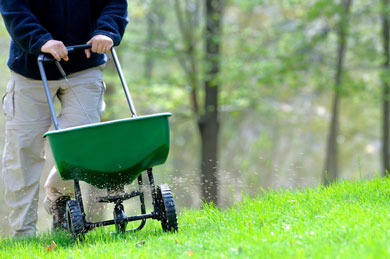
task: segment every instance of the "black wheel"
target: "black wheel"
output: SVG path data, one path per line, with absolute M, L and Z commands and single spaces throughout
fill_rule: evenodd
M 72 236 L 72 237 L 81 239 L 83 238 L 86 231 L 85 232 L 85 227 L 79 203 L 75 200 L 69 200 L 66 205 L 66 211 L 67 223 L 68 229 Z
M 164 184 L 157 187 L 157 205 L 159 210 L 161 214 L 161 218 L 160 219 L 163 231 L 166 232 L 171 232 L 178 231 L 178 226 L 177 215 L 175 206 L 172 193 L 168 185 Z

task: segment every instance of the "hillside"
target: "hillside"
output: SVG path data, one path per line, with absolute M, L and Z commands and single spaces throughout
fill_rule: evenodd
M 329 187 L 321 187 L 314 189 L 265 191 L 256 198 L 246 197 L 229 209 L 220 210 L 212 206 L 206 206 L 201 210 L 184 211 L 179 216 L 180 232 L 173 234 L 163 233 L 158 222 L 148 221 L 145 229 L 139 232 L 121 236 L 110 234 L 111 228 L 90 232 L 84 242 L 75 244 L 66 234 L 49 235 L 43 234 L 34 239 L 17 241 L 11 240 L 0 240 L 1 258 L 107 258 L 170 258 L 174 257 L 213 258 L 284 258 L 299 257 L 332 258 L 336 257 L 357 258 L 382 258 L 390 256 L 390 186 L 389 179 L 375 179 L 370 181 L 358 182 L 340 182 Z

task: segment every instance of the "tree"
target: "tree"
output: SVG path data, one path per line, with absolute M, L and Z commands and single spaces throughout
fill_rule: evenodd
M 201 24 L 199 20 L 200 8 L 199 0 L 191 3 L 186 2 L 184 9 L 181 5 L 179 0 L 175 0 L 175 7 L 176 15 L 183 43 L 183 47 L 184 56 L 178 56 L 180 62 L 185 72 L 190 89 L 191 87 L 190 95 L 192 110 L 196 118 L 201 138 L 201 181 L 202 199 L 207 202 L 218 203 L 218 179 L 217 172 L 218 150 L 219 124 L 218 113 L 218 101 L 220 64 L 222 31 L 223 0 L 206 0 L 205 4 L 204 63 L 203 61 L 204 75 L 203 83 L 204 89 L 203 109 L 199 106 L 200 101 L 198 92 L 200 87 L 198 53 L 197 47 L 202 39 L 197 37 L 197 30 Z
M 383 54 L 384 58 L 382 74 L 382 163 L 383 175 L 389 174 L 390 170 L 390 123 L 390 86 L 387 74 L 390 68 L 390 9 L 390 0 L 381 0 L 382 8 L 382 34 Z
M 181 52 L 185 55 L 177 56 L 186 76 L 188 84 L 190 87 L 190 101 L 193 113 L 197 121 L 199 131 L 201 138 L 201 177 L 202 200 L 209 202 L 218 203 L 218 180 L 217 173 L 219 124 L 218 121 L 218 98 L 219 84 L 218 77 L 220 70 L 220 65 L 222 30 L 222 26 L 223 4 L 222 0 L 205 0 L 205 31 L 203 39 L 197 36 L 201 23 L 199 18 L 201 13 L 200 10 L 201 4 L 197 1 L 186 1 L 183 8 L 180 0 L 175 0 L 175 12 L 182 41 L 183 48 Z M 201 82 L 200 75 L 200 69 L 201 65 L 204 69 L 203 83 L 204 91 L 203 109 L 200 104 L 199 91 Z M 200 53 L 199 48 L 200 42 L 204 42 L 204 59 L 203 63 L 199 60 Z
M 328 138 L 327 143 L 326 151 L 326 155 L 323 178 L 323 182 L 326 186 L 337 179 L 338 173 L 338 149 L 337 138 L 339 130 L 339 111 L 342 88 L 344 72 L 344 64 L 345 56 L 347 49 L 348 27 L 348 21 L 350 9 L 353 0 L 343 0 L 342 5 L 342 10 L 340 13 L 340 21 L 338 25 L 338 29 L 337 34 L 338 38 L 336 71 L 335 78 L 332 105 L 332 112 Z
M 202 196 L 205 201 L 217 203 L 218 191 L 217 164 L 218 156 L 218 138 L 219 134 L 218 97 L 219 86 L 218 77 L 220 70 L 220 51 L 222 34 L 221 30 L 221 26 L 223 5 L 222 0 L 206 0 L 206 22 L 205 45 L 206 56 L 205 57 L 205 77 L 204 81 L 205 95 L 204 112 L 198 122 L 202 140 L 202 152 L 201 165 L 202 173 L 201 177 L 202 191 Z

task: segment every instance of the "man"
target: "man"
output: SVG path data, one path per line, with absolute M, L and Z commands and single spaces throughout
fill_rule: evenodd
M 6 93 L 3 98 L 3 108 L 6 119 L 6 137 L 3 158 L 3 177 L 5 185 L 5 200 L 10 209 L 9 221 L 14 232 L 13 237 L 34 236 L 36 231 L 38 196 L 40 177 L 44 162 L 44 140 L 42 136 L 50 127 L 51 119 L 36 60 L 39 53 L 49 53 L 60 62 L 68 76 L 69 82 L 88 114 L 86 116 L 73 94 L 68 84 L 63 80 L 54 64 L 45 65 L 51 93 L 53 98 L 57 97 L 61 103 L 61 112 L 58 116 L 59 126 L 63 128 L 100 121 L 100 115 L 104 105 L 103 98 L 104 88 L 102 66 L 106 61 L 106 54 L 112 46 L 120 44 L 127 22 L 127 0 L 0 0 L 0 11 L 11 38 L 8 66 L 12 70 Z M 71 181 L 63 182 L 54 168 L 46 181 L 45 187 L 49 212 L 53 214 L 53 227 L 58 228 L 65 227 L 65 205 L 72 191 Z M 85 44 L 92 44 L 92 48 L 84 53 L 68 53 L 65 46 Z

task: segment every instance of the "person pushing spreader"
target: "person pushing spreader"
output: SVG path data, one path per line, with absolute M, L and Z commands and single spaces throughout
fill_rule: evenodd
M 169 121 L 170 113 L 164 113 L 145 116 L 137 116 L 119 61 L 114 48 L 112 48 L 111 53 L 124 90 L 131 113 L 131 118 L 117 120 L 61 129 L 56 116 L 45 70 L 45 64 L 54 63 L 63 77 L 67 82 L 67 77 L 59 62 L 47 54 L 39 54 L 38 59 L 38 64 L 52 119 L 55 130 L 49 131 L 43 135 L 49 141 L 58 171 L 63 180 L 74 180 L 75 199 L 68 200 L 66 204 L 66 213 L 67 227 L 72 236 L 76 238 L 81 237 L 90 230 L 100 226 L 115 225 L 117 233 L 125 233 L 127 222 L 136 221 L 141 221 L 138 227 L 129 231 L 142 230 L 148 218 L 161 221 L 163 231 L 178 231 L 177 215 L 172 193 L 167 183 L 155 187 L 152 167 L 162 164 L 166 161 L 169 150 Z M 107 189 L 107 195 L 95 198 L 97 203 L 114 203 L 113 219 L 99 222 L 87 222 L 79 181 L 83 181 L 100 189 Z M 129 216 L 125 214 L 123 201 L 139 196 L 141 211 L 141 215 Z M 146 172 L 149 182 L 152 198 L 153 212 L 147 213 L 145 204 L 142 172 Z M 66 47 L 69 53 L 76 53 L 86 49 L 90 49 L 92 45 L 87 44 Z M 131 183 L 137 179 L 139 188 L 129 193 L 118 191 L 123 190 L 123 186 Z M 74 92 L 73 93 L 88 118 L 82 103 Z

